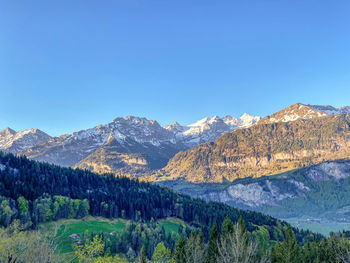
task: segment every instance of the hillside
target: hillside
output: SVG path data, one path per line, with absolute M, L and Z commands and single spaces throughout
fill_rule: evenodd
M 238 178 L 255 177 L 274 174 L 326 161 L 346 158 L 350 158 L 350 115 L 342 114 L 326 114 L 306 119 L 302 116 L 293 121 L 286 122 L 268 123 L 265 118 L 252 127 L 236 130 L 221 136 L 213 143 L 206 143 L 189 150 L 180 152 L 171 159 L 165 168 L 158 173 L 146 179 L 157 181 L 182 179 L 192 182 L 217 182 L 232 181 Z M 297 104 L 293 107 L 299 108 L 301 112 L 294 111 L 293 114 L 303 115 L 305 109 L 301 108 Z M 277 112 L 275 116 L 279 116 L 282 114 Z
M 255 212 L 236 209 L 222 203 L 212 202 L 208 203 L 199 199 L 193 199 L 188 196 L 176 193 L 169 189 L 147 183 L 143 183 L 125 178 L 116 178 L 112 175 L 100 175 L 77 169 L 63 168 L 47 164 L 43 164 L 29 160 L 24 157 L 20 158 L 0 153 L 0 224 L 6 226 L 16 218 L 22 218 L 25 222 L 35 225 L 45 222 L 62 218 L 80 218 L 88 215 L 115 218 L 120 217 L 127 219 L 148 221 L 162 219 L 169 217 L 176 217 L 193 226 L 201 227 L 204 233 L 208 233 L 208 228 L 215 222 L 221 225 L 225 217 L 229 216 L 235 223 L 241 215 L 246 223 L 249 230 L 256 230 L 258 226 L 266 226 L 270 233 L 272 239 L 276 239 L 276 235 L 279 236 L 280 227 L 285 226 L 285 223 L 274 218 Z M 301 232 L 297 232 L 300 240 L 306 235 Z M 23 210 L 23 206 L 28 208 Z
M 263 212 L 272 216 L 290 221 L 295 225 L 299 224 L 311 230 L 327 234 L 331 231 L 335 232 L 342 228 L 348 229 L 350 208 L 350 198 L 348 193 L 350 192 L 350 161 L 346 160 L 335 161 L 327 162 L 274 175 L 257 178 L 249 178 L 237 179 L 231 183 L 217 184 L 195 184 L 183 181 L 168 181 L 160 182 L 160 184 L 170 187 L 182 193 L 188 194 L 194 197 L 199 197 L 205 200 L 213 200 L 222 202 L 238 208 Z
M 350 199 L 348 196 L 350 181 L 350 161 L 337 161 L 327 162 L 278 174 L 256 178 L 244 178 L 235 180 L 231 183 L 217 184 L 195 184 L 183 181 L 164 181 L 159 184 L 177 189 L 177 191 L 207 200 L 214 200 L 229 204 L 229 205 L 245 209 L 250 209 L 264 212 L 276 217 L 281 218 L 309 216 L 310 217 L 323 217 L 335 221 L 348 221 L 347 216 Z

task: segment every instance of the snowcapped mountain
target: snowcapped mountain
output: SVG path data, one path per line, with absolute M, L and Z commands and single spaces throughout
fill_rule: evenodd
M 112 147 L 116 153 L 130 154 L 141 154 L 147 152 L 150 156 L 152 153 L 147 149 L 151 149 L 155 152 L 161 151 L 164 157 L 183 148 L 183 145 L 177 145 L 173 134 L 163 128 L 155 121 L 137 117 L 128 116 L 125 118 L 117 118 L 110 123 L 85 130 L 79 131 L 53 138 L 47 142 L 27 150 L 25 154 L 29 157 L 40 161 L 44 161 L 64 166 L 73 166 L 80 162 L 101 148 L 108 148 L 110 151 Z M 106 157 L 99 156 L 100 160 Z M 103 151 L 105 155 L 108 152 Z M 139 157 L 143 159 L 148 157 Z
M 213 142 L 223 134 L 241 128 L 247 128 L 257 123 L 289 122 L 299 119 L 310 119 L 338 113 L 345 114 L 350 113 L 350 107 L 336 108 L 331 106 L 309 105 L 297 103 L 262 119 L 260 117 L 244 114 L 240 117 L 233 117 L 228 115 L 223 117 L 207 117 L 189 125 L 181 125 L 177 122 L 163 127 L 156 121 L 138 117 L 130 116 L 115 119 L 110 123 L 56 137 L 52 137 L 37 129 L 33 129 L 17 132 L 8 128 L 0 132 L 0 150 L 11 152 L 15 154 L 24 154 L 30 158 L 63 166 L 77 167 L 92 170 L 98 172 L 107 172 L 128 171 L 137 172 L 149 169 L 156 169 L 164 167 L 173 156 L 180 151 L 186 150 L 207 142 Z
M 173 132 L 175 134 L 176 140 L 181 142 L 190 148 L 198 145 L 204 143 L 208 142 L 213 141 L 221 135 L 226 132 L 228 132 L 238 128 L 242 128 L 249 127 L 258 122 L 261 118 L 257 116 L 252 116 L 245 113 L 240 117 L 233 117 L 228 115 L 222 118 L 217 116 L 211 117 L 207 117 L 192 124 L 183 126 L 176 122 L 164 127 L 166 129 Z
M 340 114 L 350 114 L 350 106 L 339 108 L 335 108 L 331 106 L 327 105 L 313 105 L 297 103 L 271 115 L 265 117 L 259 121 L 259 124 L 268 123 L 287 122 L 294 121 L 300 119 L 311 119 L 316 117 L 320 117 L 329 115 Z
M 51 137 L 45 133 L 38 129 L 30 129 L 17 132 L 9 128 L 0 131 L 0 150 L 17 154 L 30 148 L 34 146 L 42 143 L 48 141 Z
M 313 106 L 297 103 L 262 119 L 255 125 L 248 128 L 238 129 L 224 134 L 210 144 L 203 144 L 188 150 L 177 153 L 157 175 L 152 177 L 152 180 L 175 180 L 182 179 L 196 183 L 229 181 L 250 176 L 257 177 L 285 171 L 312 164 L 316 164 L 325 160 L 332 160 L 349 158 L 349 137 L 350 131 L 349 124 L 350 114 L 346 114 L 350 107 L 337 109 L 329 106 Z
M 176 122 L 162 128 L 157 121 L 131 116 L 123 118 L 116 118 L 110 123 L 79 131 L 57 137 L 48 138 L 40 143 L 14 153 L 22 153 L 31 158 L 39 161 L 43 161 L 63 166 L 77 167 L 92 170 L 96 172 L 114 172 L 118 171 L 137 172 L 149 169 L 157 169 L 165 166 L 169 159 L 181 150 L 185 150 L 205 142 L 213 141 L 222 134 L 240 127 L 248 127 L 256 123 L 260 118 L 245 114 L 239 118 L 228 116 L 222 118 L 216 117 L 208 117 L 201 120 L 190 125 L 182 126 Z

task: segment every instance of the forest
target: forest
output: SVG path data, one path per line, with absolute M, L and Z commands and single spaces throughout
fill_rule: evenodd
M 116 177 L 110 174 L 98 175 L 84 170 L 65 168 L 30 160 L 26 158 L 0 153 L 0 222 L 2 227 L 0 234 L 0 262 L 66 262 L 56 250 L 55 235 L 50 237 L 42 234 L 38 229 L 41 224 L 65 218 L 82 219 L 88 215 L 109 218 L 121 218 L 129 221 L 121 234 L 85 233 L 74 243 L 74 262 L 202 262 L 206 263 L 221 262 L 346 262 L 349 249 L 349 233 L 338 233 L 326 238 L 319 234 L 293 228 L 285 222 L 260 213 L 236 209 L 221 203 L 204 201 L 186 196 L 164 187 L 123 177 Z M 157 227 L 156 221 L 169 217 L 179 218 L 186 224 L 176 232 L 166 233 L 164 229 Z
M 215 221 L 220 226 L 227 215 L 234 223 L 238 221 L 239 217 L 243 217 L 249 231 L 254 231 L 260 226 L 266 226 L 271 240 L 278 240 L 282 238 L 281 230 L 287 223 L 261 213 L 237 209 L 218 202 L 207 202 L 177 193 L 168 188 L 123 177 L 116 177 L 111 174 L 98 175 L 85 170 L 66 168 L 30 160 L 25 157 L 17 157 L 13 155 L 0 153 L 0 162 L 1 166 L 0 173 L 0 224 L 6 227 L 15 219 L 21 219 L 22 223 L 35 228 L 37 224 L 61 218 L 81 218 L 88 214 L 94 216 L 100 216 L 108 218 L 123 218 L 137 221 L 141 220 L 145 222 L 170 217 L 179 218 L 192 226 L 201 228 L 207 239 L 210 227 Z M 314 238 L 314 234 L 308 231 L 295 230 L 298 242 L 302 243 Z

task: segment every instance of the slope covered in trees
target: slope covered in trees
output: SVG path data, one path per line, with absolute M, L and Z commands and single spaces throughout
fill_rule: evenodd
M 20 218 L 26 223 L 35 225 L 39 223 L 60 218 L 78 218 L 88 214 L 95 216 L 112 217 L 120 217 L 135 220 L 149 221 L 153 218 L 155 220 L 171 216 L 179 218 L 192 225 L 201 227 L 206 236 L 208 229 L 215 221 L 220 225 L 226 216 L 236 222 L 241 215 L 247 224 L 247 228 L 251 231 L 255 230 L 260 226 L 266 226 L 269 232 L 270 239 L 279 240 L 282 234 L 281 228 L 285 223 L 271 217 L 255 212 L 236 209 L 224 204 L 215 202 L 207 202 L 197 199 L 193 199 L 188 196 L 176 193 L 170 189 L 126 178 L 117 178 L 112 175 L 99 175 L 86 171 L 76 169 L 64 168 L 52 165 L 39 163 L 26 158 L 0 153 L 0 193 L 1 197 L 0 212 L 1 224 L 7 226 L 14 218 Z M 296 232 L 299 241 L 308 236 L 308 232 Z
M 213 143 L 206 143 L 189 150 L 180 152 L 173 157 L 160 173 L 144 177 L 150 181 L 175 180 L 182 179 L 197 183 L 232 181 L 238 178 L 255 177 L 274 174 L 335 159 L 350 158 L 349 150 L 350 140 L 350 115 L 337 114 L 309 119 L 299 119 L 295 121 L 274 123 L 259 123 L 249 128 L 236 130 L 225 134 L 220 137 Z

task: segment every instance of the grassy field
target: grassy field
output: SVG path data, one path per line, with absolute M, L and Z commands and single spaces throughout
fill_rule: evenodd
M 63 219 L 58 221 L 41 224 L 40 228 L 42 232 L 47 233 L 52 235 L 57 229 L 57 236 L 58 247 L 57 252 L 61 254 L 65 254 L 68 258 L 74 256 L 73 253 L 74 251 L 72 246 L 73 242 L 70 235 L 75 234 L 82 235 L 86 230 L 90 233 L 102 233 L 100 232 L 108 233 L 113 232 L 121 234 L 125 226 L 128 221 L 123 219 L 109 219 L 98 217 L 87 217 L 83 219 Z M 179 219 L 173 218 L 167 218 L 169 219 L 158 220 L 158 227 L 164 227 L 166 233 L 178 232 L 180 225 L 185 225 L 183 221 Z
M 160 227 L 164 227 L 166 234 L 168 234 L 172 232 L 178 233 L 180 225 L 185 226 L 184 222 L 182 220 L 175 218 L 169 218 L 167 219 L 159 220 L 158 222 L 158 226 Z
M 64 254 L 73 252 L 72 244 L 72 240 L 70 237 L 71 234 L 75 234 L 82 235 L 86 230 L 90 233 L 98 233 L 102 232 L 107 233 L 114 231 L 117 233 L 121 233 L 123 231 L 126 221 L 126 220 L 119 219 L 109 220 L 104 218 L 94 217 L 87 217 L 87 218 L 76 220 L 78 219 L 63 219 L 58 221 L 46 223 L 41 225 L 41 230 L 50 233 L 54 233 L 56 227 L 58 228 L 57 235 L 58 248 L 58 252 Z

